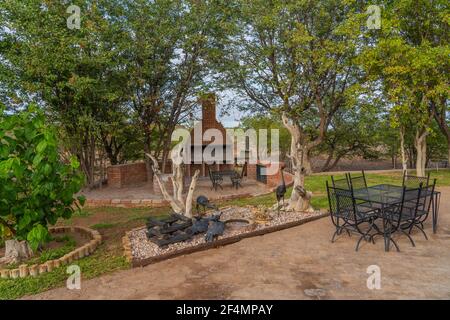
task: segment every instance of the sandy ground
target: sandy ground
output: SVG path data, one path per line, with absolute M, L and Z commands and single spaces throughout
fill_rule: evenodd
M 232 245 L 176 258 L 142 268 L 121 271 L 83 282 L 80 291 L 71 291 L 65 288 L 54 289 L 28 298 L 37 299 L 432 299 L 450 299 L 450 188 L 441 188 L 442 193 L 439 225 L 437 234 L 433 234 L 429 222 L 426 229 L 430 241 L 425 240 L 421 234 L 414 233 L 416 248 L 412 247 L 406 237 L 399 237 L 400 252 L 392 251 L 384 253 L 383 242 L 380 237 L 375 245 L 365 243 L 358 252 L 353 251 L 358 237 L 341 236 L 335 244 L 330 243 L 333 227 L 328 217 L 301 226 L 255 238 L 246 239 Z M 381 289 L 367 289 L 367 268 L 372 265 L 380 266 L 381 273 Z

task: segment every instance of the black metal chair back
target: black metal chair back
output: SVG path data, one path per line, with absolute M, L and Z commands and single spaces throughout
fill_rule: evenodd
M 362 170 L 362 175 L 360 176 L 352 176 L 351 173 L 348 173 L 348 180 L 351 188 L 354 189 L 367 189 L 367 183 L 364 170 Z
M 407 172 L 404 172 L 403 176 L 403 180 L 402 185 L 407 187 L 408 188 L 417 188 L 421 182 L 422 184 L 422 186 L 428 186 L 429 184 L 430 177 L 430 173 L 429 173 L 424 177 L 417 176 L 413 175 L 408 175 Z
M 420 197 L 420 199 L 413 218 L 408 221 L 409 225 L 402 227 L 405 229 L 409 229 L 409 234 L 411 233 L 413 228 L 415 227 L 421 231 L 427 241 L 428 237 L 424 229 L 424 224 L 430 212 L 430 208 L 432 204 L 434 195 L 434 191 L 436 182 L 436 179 L 434 179 L 432 184 L 429 184 L 423 188 Z
M 423 214 L 420 220 L 425 221 L 430 211 L 430 210 L 432 203 L 434 191 L 435 191 L 436 179 L 433 179 L 433 183 L 428 185 L 423 188 L 422 189 L 422 196 L 419 202 L 419 210 L 423 210 Z
M 236 167 L 235 170 L 236 174 L 235 175 L 236 177 L 241 179 L 242 180 L 247 170 L 247 162 L 245 162 L 244 165 L 243 165 L 236 170 Z
M 398 210 L 395 210 L 391 213 L 394 213 L 390 220 L 394 223 L 394 228 L 397 229 L 400 225 L 403 220 L 415 219 L 421 204 L 422 187 L 422 183 L 419 183 L 419 188 L 408 188 L 407 186 L 403 186 L 401 203 L 397 206 Z M 406 217 L 406 212 L 408 214 Z
M 336 217 L 342 218 L 345 220 L 350 220 L 357 221 L 356 210 L 356 206 L 355 201 L 352 195 L 352 191 L 347 188 L 345 189 L 334 187 L 329 186 L 328 181 L 326 181 L 327 193 L 329 202 L 330 210 L 330 214 L 332 217 L 332 219 Z
M 346 189 L 350 189 L 350 186 L 347 173 L 345 173 L 345 177 L 343 178 L 337 179 L 336 180 L 334 176 L 331 176 L 331 178 L 332 184 L 334 188 Z

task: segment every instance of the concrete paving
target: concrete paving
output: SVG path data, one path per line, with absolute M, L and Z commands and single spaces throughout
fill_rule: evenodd
M 54 289 L 28 298 L 35 299 L 450 299 L 450 188 L 441 188 L 442 193 L 439 225 L 437 234 L 432 234 L 430 222 L 426 228 L 429 238 L 427 242 L 419 232 L 414 233 L 416 247 L 412 247 L 407 238 L 403 236 L 399 238 L 400 252 L 392 251 L 384 253 L 383 242 L 379 237 L 376 244 L 363 243 L 359 252 L 354 252 L 357 236 L 342 235 L 335 244 L 330 243 L 333 227 L 328 217 L 301 226 L 255 238 L 246 239 L 232 245 L 176 258 L 142 268 L 121 271 L 94 279 L 82 282 L 82 289 L 78 291 L 71 291 L 65 288 Z M 372 265 L 378 265 L 381 271 L 381 289 L 368 290 L 367 283 L 368 276 L 367 268 Z

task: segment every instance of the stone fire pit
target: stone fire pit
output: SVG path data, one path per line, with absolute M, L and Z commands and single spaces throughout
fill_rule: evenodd
M 250 206 L 240 207 L 233 206 L 220 209 L 222 215 L 220 220 L 226 222 L 226 227 L 223 235 L 219 237 L 217 241 L 206 243 L 204 238 L 204 234 L 195 235 L 188 241 L 171 244 L 161 248 L 147 238 L 147 230 L 145 226 L 131 230 L 124 235 L 123 242 L 126 256 L 133 266 L 142 266 L 178 256 L 229 244 L 239 241 L 245 238 L 262 235 L 268 233 L 281 230 L 299 225 L 328 215 L 328 213 L 318 211 L 310 213 L 286 212 L 280 212 L 279 216 L 276 212 L 270 212 L 266 214 L 267 218 L 262 220 L 258 212 L 259 208 Z

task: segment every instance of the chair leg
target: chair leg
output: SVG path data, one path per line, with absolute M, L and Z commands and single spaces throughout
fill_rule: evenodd
M 335 242 L 335 238 L 338 234 L 339 236 L 339 230 L 341 229 L 337 229 L 334 233 L 331 239 L 331 243 L 334 243 Z
M 394 239 L 390 238 L 390 241 L 393 243 L 397 250 L 397 252 L 401 252 L 400 251 L 399 247 Z
M 401 230 L 402 233 L 406 235 L 409 239 L 413 247 L 415 247 L 415 244 L 411 236 L 410 235 L 410 234 L 403 230 Z
M 421 231 L 424 236 L 427 241 L 428 239 L 428 238 L 424 230 L 422 230 L 424 229 L 418 226 L 420 225 L 414 225 L 412 226 L 416 226 L 418 230 L 419 229 Z
M 358 251 L 359 247 L 360 244 L 363 239 L 367 242 L 366 237 L 369 236 L 369 241 L 371 238 L 370 234 L 369 234 L 373 227 L 371 224 L 369 228 L 364 234 L 362 234 L 358 241 L 356 246 L 355 251 Z
M 349 236 L 351 236 L 351 234 L 349 230 L 341 226 L 336 226 L 336 230 L 333 235 L 331 241 L 333 244 L 335 241 L 337 236 L 340 236 L 344 230 L 346 231 Z
M 365 239 L 365 235 L 362 235 L 359 239 L 356 246 L 355 251 L 358 251 L 359 250 L 359 246 L 361 242 L 361 240 Z

